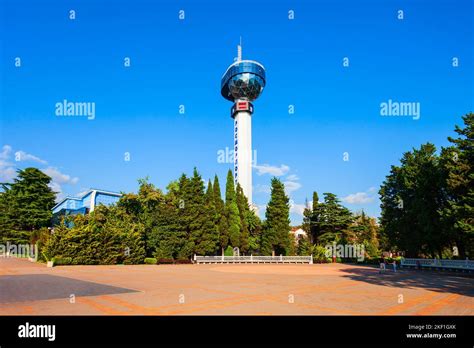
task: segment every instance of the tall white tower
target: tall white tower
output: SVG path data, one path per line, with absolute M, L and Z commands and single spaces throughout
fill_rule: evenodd
M 235 184 L 239 183 L 250 204 L 252 204 L 252 141 L 251 120 L 253 112 L 253 106 L 252 102 L 259 97 L 265 86 L 266 81 L 265 70 L 262 64 L 255 61 L 247 60 L 242 60 L 242 46 L 238 44 L 238 54 L 233 64 L 230 65 L 222 77 L 221 84 L 221 93 L 224 98 L 233 102 L 234 104 L 231 110 L 231 116 L 234 121 L 234 176 Z

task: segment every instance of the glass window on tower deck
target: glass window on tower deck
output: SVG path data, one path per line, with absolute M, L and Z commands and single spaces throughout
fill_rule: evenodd
M 265 85 L 265 71 L 262 65 L 254 61 L 248 61 L 244 60 L 233 64 L 230 66 L 222 78 L 221 85 L 221 93 L 223 97 L 231 101 L 235 101 L 236 99 L 243 98 L 253 101 L 262 93 Z

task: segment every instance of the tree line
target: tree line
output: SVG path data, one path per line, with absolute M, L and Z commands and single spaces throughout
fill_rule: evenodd
M 51 178 L 36 168 L 21 169 L 13 182 L 0 184 L 0 243 L 39 243 L 45 258 L 60 257 L 68 259 L 68 263 L 141 263 L 146 256 L 161 259 L 188 259 L 194 255 L 231 255 L 236 246 L 243 255 L 314 255 L 319 261 L 325 261 L 324 247 L 329 244 L 364 244 L 367 258 L 377 258 L 382 250 L 398 251 L 408 256 L 441 257 L 465 257 L 474 255 L 473 230 L 473 165 L 474 161 L 473 142 L 473 113 L 463 116 L 465 128 L 455 127 L 458 138 L 448 138 L 452 145 L 442 149 L 438 156 L 435 146 L 429 143 L 404 154 L 399 165 L 393 166 L 380 188 L 381 216 L 379 222 L 362 211 L 355 214 L 343 206 L 334 193 L 324 193 L 321 202 L 317 192 L 313 193 L 312 202 L 307 202 L 301 227 L 308 235 L 295 241 L 290 233 L 290 202 L 283 183 L 277 178 L 272 178 L 270 199 L 266 207 L 265 218 L 261 220 L 249 203 L 238 183 L 236 187 L 230 170 L 227 175 L 224 195 L 217 176 L 205 183 L 196 168 L 191 176 L 183 175 L 168 185 L 164 191 L 154 186 L 147 178 L 139 180 L 139 192 L 123 194 L 116 206 L 99 206 L 87 216 L 69 216 L 52 230 L 52 208 L 55 204 L 55 192 L 50 188 Z
M 399 165 L 391 167 L 390 173 L 380 187 L 382 232 L 385 247 L 399 250 L 405 252 L 406 256 L 415 257 L 419 256 L 444 258 L 455 257 L 474 257 L 474 131 L 473 126 L 474 114 L 470 113 L 463 116 L 464 127 L 455 126 L 456 138 L 448 137 L 451 146 L 442 147 L 439 155 L 434 144 L 428 143 L 403 154 Z
M 51 209 L 54 205 L 55 195 L 49 186 L 51 179 L 35 167 L 19 171 L 13 183 L 4 185 L 4 190 L 0 194 L 0 208 L 3 213 L 0 219 L 0 237 L 3 243 L 7 241 L 19 243 L 38 243 L 44 259 L 59 258 L 65 263 L 87 264 L 140 263 L 148 256 L 161 260 L 177 260 L 188 259 L 195 255 L 232 255 L 235 247 L 239 248 L 240 255 L 309 255 L 318 252 L 314 244 L 319 244 L 319 256 L 324 261 L 323 244 L 335 241 L 352 242 L 364 239 L 369 230 L 372 234 L 368 241 L 376 241 L 376 221 L 363 214 L 355 217 L 347 208 L 341 206 L 335 195 L 330 193 L 325 194 L 325 202 L 314 204 L 309 223 L 310 229 L 305 227 L 309 220 L 304 221 L 303 226 L 309 237 L 295 240 L 290 232 L 290 202 L 283 183 L 277 178 L 271 179 L 271 193 L 263 222 L 259 217 L 246 198 L 240 185 L 234 186 L 234 179 L 230 170 L 227 175 L 224 196 L 217 176 L 206 185 L 198 171 L 194 169 L 192 176 L 181 175 L 179 179 L 170 183 L 164 192 L 146 179 L 140 179 L 138 193 L 125 193 L 114 206 L 99 206 L 88 215 L 66 216 L 60 224 L 51 229 Z

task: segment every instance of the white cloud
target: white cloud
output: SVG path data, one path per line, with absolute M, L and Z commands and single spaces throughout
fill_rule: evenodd
M 11 162 L 9 162 L 10 155 L 12 151 L 12 147 L 8 145 L 4 145 L 1 152 L 0 153 L 0 181 L 5 182 L 11 182 L 16 176 L 16 170 Z
M 56 167 L 48 167 L 45 169 L 41 169 L 41 171 L 52 178 L 52 180 L 49 185 L 53 191 L 57 193 L 56 199 L 57 203 L 65 197 L 63 190 L 62 185 L 66 184 L 75 185 L 80 180 L 76 177 L 72 177 L 59 171 Z
M 284 181 L 285 189 L 286 193 L 289 194 L 301 188 L 302 186 L 299 182 L 293 181 Z
M 51 177 L 53 181 L 59 184 L 70 184 L 74 185 L 80 180 L 76 177 L 72 177 L 69 175 L 60 172 L 57 168 L 53 167 L 49 167 L 45 169 L 41 169 L 43 173 Z
M 293 192 L 301 188 L 302 186 L 300 182 L 299 184 L 299 177 L 295 174 L 290 174 L 284 179 L 286 180 L 282 183 L 285 185 L 285 190 L 288 195 Z
M 303 216 L 304 208 L 305 210 L 306 206 L 305 204 L 299 204 L 292 202 L 291 201 L 290 208 L 290 213 L 294 213 L 299 215 L 302 216 Z
M 2 147 L 2 151 L 0 153 L 0 159 L 7 160 L 10 156 L 11 150 L 12 152 L 12 147 L 9 145 L 5 145 Z
M 49 186 L 56 194 L 56 202 L 58 202 L 65 198 L 65 195 L 60 184 L 56 182 L 52 181 L 53 182 L 50 182 Z
M 373 192 L 372 188 L 367 191 L 369 192 L 358 192 L 353 194 L 349 194 L 348 196 L 342 198 L 343 202 L 351 204 L 360 205 L 371 203 L 375 200 L 375 198 L 372 193 L 374 193 Z
M 288 175 L 286 179 L 286 180 L 291 181 L 299 181 L 299 177 L 295 174 L 290 174 L 292 175 Z
M 20 150 L 20 151 L 15 152 L 15 159 L 19 161 L 28 161 L 35 162 L 43 164 L 47 164 L 47 161 L 44 160 L 38 157 Z
M 265 164 L 261 165 L 255 165 L 254 167 L 257 171 L 257 173 L 260 177 L 260 175 L 269 174 L 275 176 L 280 176 L 284 175 L 290 170 L 289 166 L 283 164 L 279 167 L 275 166 L 272 166 L 268 164 Z

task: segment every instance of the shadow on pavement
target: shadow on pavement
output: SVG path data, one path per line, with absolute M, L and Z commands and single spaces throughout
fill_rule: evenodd
M 57 299 L 63 298 L 68 300 L 72 293 L 75 296 L 92 296 L 110 294 L 130 293 L 138 291 L 129 289 L 80 280 L 65 277 L 50 275 L 30 274 L 24 275 L 10 275 L 0 276 L 0 303 L 6 303 L 30 301 Z
M 352 268 L 342 269 L 341 272 L 346 273 L 343 277 L 358 281 L 365 282 L 371 284 L 391 287 L 404 288 L 423 289 L 447 293 L 452 293 L 467 296 L 474 296 L 474 279 L 467 277 L 430 272 L 425 272 L 410 270 L 402 270 L 395 273 L 390 269 L 380 275 L 377 268 L 368 267 L 364 268 L 357 268 Z

